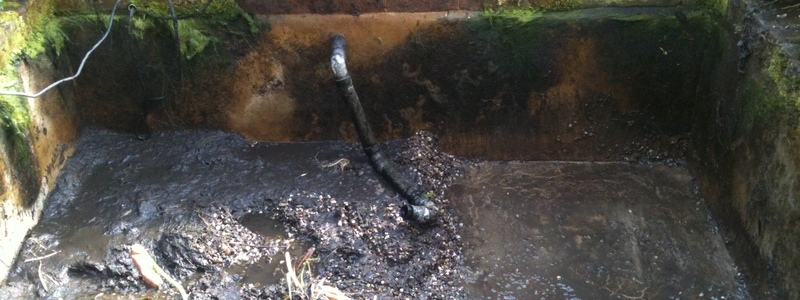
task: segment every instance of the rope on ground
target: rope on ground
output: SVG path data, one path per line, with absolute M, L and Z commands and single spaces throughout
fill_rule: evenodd
M 75 74 L 69 77 L 64 78 L 53 83 L 45 88 L 39 92 L 34 94 L 30 94 L 21 92 L 9 91 L 0 91 L 0 95 L 20 96 L 30 98 L 37 98 L 41 96 L 48 91 L 58 85 L 64 82 L 70 81 L 78 77 L 82 71 L 85 64 L 91 53 L 97 49 L 102 42 L 106 39 L 110 32 L 113 24 L 115 12 L 121 0 L 117 0 L 113 8 L 111 13 L 107 30 L 99 41 L 87 52 Z

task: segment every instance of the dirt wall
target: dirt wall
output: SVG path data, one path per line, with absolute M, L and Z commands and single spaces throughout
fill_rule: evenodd
M 0 145 L 0 180 L 2 180 L 2 193 L 0 231 L 0 282 L 4 281 L 9 268 L 28 232 L 38 221 L 47 195 L 54 188 L 55 180 L 67 158 L 72 154 L 79 131 L 79 122 L 75 108 L 69 97 L 69 87 L 61 89 L 55 89 L 38 98 L 25 99 L 28 109 L 29 124 L 28 132 L 22 133 L 26 139 L 21 149 L 19 144 L 9 143 L 5 137 Z M 24 93 L 36 93 L 60 78 L 66 77 L 67 70 L 59 70 L 51 60 L 44 56 L 27 63 L 22 63 L 18 69 Z
M 721 44 L 725 50 L 717 62 L 710 62 L 709 67 L 716 68 L 715 74 L 702 84 L 692 140 L 694 151 L 691 161 L 703 195 L 709 202 L 715 215 L 723 220 L 726 228 L 730 233 L 728 242 L 741 263 L 740 267 L 750 278 L 752 288 L 760 298 L 781 298 L 794 299 L 800 297 L 800 257 L 796 254 L 800 241 L 800 211 L 797 207 L 800 193 L 800 151 L 800 134 L 797 86 L 786 82 L 798 82 L 796 63 L 758 18 L 741 18 L 737 24 L 743 29 Z
M 264 30 L 254 36 L 225 32 L 192 59 L 178 65 L 171 36 L 154 31 L 147 33 L 148 48 L 122 30 L 115 30 L 110 43 L 98 50 L 93 62 L 77 82 L 76 99 L 81 114 L 89 125 L 126 131 L 154 131 L 181 128 L 218 128 L 237 132 L 252 140 L 301 141 L 357 138 L 347 110 L 333 84 L 329 62 L 331 34 L 338 33 L 348 37 L 348 64 L 372 125 L 383 140 L 405 137 L 418 130 L 436 131 L 448 152 L 491 159 L 624 160 L 682 158 L 686 144 L 682 135 L 690 130 L 689 122 L 673 122 L 690 119 L 696 79 L 704 71 L 696 64 L 706 55 L 709 15 L 702 11 L 684 11 L 677 18 L 673 9 L 646 8 L 642 9 L 593 9 L 563 13 L 515 15 L 481 15 L 469 12 L 341 15 L 283 15 L 255 18 Z M 77 60 L 87 47 L 66 47 L 70 59 Z M 76 39 L 93 40 L 92 30 L 82 26 Z

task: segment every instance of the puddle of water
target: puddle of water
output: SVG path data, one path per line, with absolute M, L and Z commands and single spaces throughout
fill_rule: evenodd
M 243 226 L 255 233 L 267 238 L 279 238 L 285 234 L 285 229 L 282 223 L 272 218 L 270 215 L 262 213 L 250 213 L 243 216 L 239 221 Z
M 77 253 L 81 253 L 86 260 L 93 261 L 101 261 L 105 258 L 107 251 L 106 244 L 111 239 L 103 234 L 103 228 L 95 226 L 86 226 L 71 232 L 63 238 L 71 242 L 67 246 L 63 248 L 66 253 L 74 252 Z
M 252 264 L 246 265 L 234 265 L 228 268 L 228 273 L 241 276 L 240 283 L 246 284 L 263 285 L 279 284 L 281 278 L 285 276 L 284 266 L 281 262 L 280 256 L 272 258 L 264 256 L 259 260 Z
M 235 264 L 227 269 L 230 274 L 236 274 L 240 276 L 240 283 L 244 284 L 267 285 L 278 284 L 285 275 L 285 263 L 283 260 L 283 253 L 273 257 L 263 256 L 257 261 L 251 264 Z M 242 225 L 251 231 L 268 239 L 281 239 L 285 234 L 285 227 L 281 222 L 272 218 L 269 214 L 256 212 L 244 215 L 239 221 Z M 288 251 L 293 259 L 301 257 L 305 252 L 308 246 L 300 242 L 295 242 Z

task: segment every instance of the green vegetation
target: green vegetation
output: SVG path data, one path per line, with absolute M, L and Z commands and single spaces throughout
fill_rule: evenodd
M 743 110 L 748 119 L 741 124 L 764 124 L 765 128 L 782 121 L 790 114 L 795 113 L 800 109 L 800 77 L 795 73 L 792 64 L 780 47 L 776 46 L 771 52 L 764 71 L 769 76 L 761 77 L 751 77 L 744 81 L 740 90 L 744 105 Z
M 683 10 L 672 15 L 672 10 L 666 17 L 663 13 L 639 13 L 633 14 L 628 11 L 608 10 L 576 10 L 549 12 L 533 8 L 503 8 L 491 11 L 485 11 L 478 17 L 465 22 L 465 26 L 470 30 L 476 41 L 487 42 L 487 47 L 492 47 L 491 55 L 501 56 L 506 59 L 497 59 L 496 63 L 502 63 L 510 58 L 507 67 L 512 69 L 531 70 L 536 56 L 549 50 L 553 46 L 543 45 L 548 40 L 553 41 L 552 35 L 563 31 L 564 21 L 580 27 L 587 31 L 598 31 L 598 43 L 630 43 L 630 47 L 665 54 L 660 56 L 648 57 L 654 64 L 675 56 L 666 54 L 678 49 L 684 49 L 689 44 L 703 43 L 706 39 L 701 37 L 718 36 L 720 15 L 714 11 L 709 9 L 691 10 Z M 603 33 L 601 28 L 614 29 Z M 620 32 L 618 28 L 624 28 L 625 32 Z M 623 61 L 628 59 L 624 57 L 619 57 Z M 684 52 L 680 55 L 692 55 Z
M 12 145 L 13 154 L 15 158 L 23 160 L 23 163 L 27 165 L 30 161 L 30 153 L 29 144 L 27 140 L 27 134 L 30 121 L 27 105 L 21 97 L 16 97 L 0 95 L 0 126 L 2 126 L 3 134 L 7 140 L 7 144 Z M 9 88 L 4 85 L 4 88 Z
M 0 63 L 6 66 L 24 58 L 35 58 L 51 46 L 56 55 L 60 55 L 68 39 L 68 34 L 72 29 L 93 26 L 100 22 L 108 24 L 108 16 L 101 16 L 99 21 L 95 12 L 87 9 L 83 11 L 55 12 L 55 0 L 31 1 L 26 17 L 23 22 L 15 11 L 0 12 L 0 24 L 7 28 L 4 51 L 0 52 Z M 200 4 L 183 4 L 175 7 L 179 19 L 179 28 L 181 40 L 181 50 L 185 58 L 190 59 L 207 48 L 210 43 L 218 42 L 217 35 L 227 33 L 242 35 L 256 33 L 259 29 L 251 17 L 239 8 L 234 0 L 216 0 Z M 151 30 L 172 30 L 169 6 L 166 1 L 134 0 L 130 2 L 137 7 L 136 14 L 131 21 L 133 35 L 141 39 L 145 39 L 145 33 Z M 118 8 L 116 22 L 127 22 L 127 16 L 122 15 L 123 8 Z
M 13 22 L 17 29 L 11 32 L 13 43 L 10 48 L 6 48 L 8 52 L 3 54 L 1 62 L 5 65 L 9 64 L 24 58 L 31 58 L 43 53 L 48 45 L 53 44 L 59 51 L 63 46 L 65 41 L 65 37 L 64 33 L 61 29 L 60 22 L 55 17 L 53 4 L 53 0 L 48 0 L 44 1 L 31 1 L 24 19 L 19 17 L 17 12 L 4 12 L 3 20 Z
M 16 11 L 0 11 L 0 33 L 4 38 L 0 40 L 3 44 L 0 53 L 0 89 L 7 91 L 11 90 L 18 91 L 24 90 L 17 74 L 17 66 L 21 60 L 34 58 L 44 53 L 49 46 L 59 55 L 68 41 L 65 29 L 71 26 L 80 26 L 92 20 L 89 16 L 77 16 L 55 17 L 51 1 L 33 1 L 29 5 L 27 14 L 22 18 Z M 30 116 L 27 101 L 24 97 L 0 95 L 0 130 L 2 130 L 3 141 L 9 148 L 9 152 L 16 172 L 35 179 L 31 165 L 32 153 L 29 136 Z
M 210 44 L 219 42 L 218 35 L 226 32 L 241 35 L 257 33 L 259 29 L 253 19 L 247 14 L 232 0 L 216 0 L 198 4 L 175 5 L 175 12 L 178 19 L 178 26 L 182 56 L 188 60 L 205 50 Z M 147 30 L 165 28 L 174 34 L 172 15 L 167 1 L 134 0 L 130 2 L 137 7 L 137 16 L 133 21 L 136 36 L 142 38 Z
M 180 39 L 181 52 L 186 59 L 189 60 L 197 54 L 201 52 L 212 42 L 217 43 L 218 39 L 212 35 L 206 30 L 204 30 L 203 24 L 197 20 L 188 19 L 190 20 L 186 20 L 180 21 L 178 26 Z
M 255 25 L 251 17 L 244 12 L 236 3 L 234 0 L 213 0 L 195 4 L 188 3 L 184 4 L 175 3 L 175 12 L 178 17 L 184 19 L 188 17 L 195 18 L 206 18 L 221 24 L 241 20 L 245 21 L 249 27 L 251 33 L 255 33 L 258 29 Z M 171 20 L 171 13 L 168 1 L 138 0 L 132 0 L 131 4 L 135 5 L 138 11 L 143 13 L 152 18 L 164 19 Z
M 743 111 L 748 116 L 748 120 L 740 123 L 745 124 L 759 124 L 764 123 L 769 124 L 776 117 L 775 112 L 784 110 L 786 106 L 784 101 L 780 101 L 780 97 L 771 89 L 767 88 L 753 79 L 749 79 L 744 82 L 741 89 L 744 106 Z
M 683 6 L 682 4 L 665 2 L 659 3 L 645 0 L 637 1 L 610 0 L 596 1 L 574 0 L 499 0 L 497 1 L 485 2 L 484 6 L 486 11 L 506 13 L 514 13 L 522 11 L 536 11 L 540 12 L 545 11 L 566 11 L 584 8 L 609 7 L 641 6 L 654 7 L 665 7 L 677 5 L 679 7 Z M 689 8 L 698 9 L 707 8 L 715 11 L 720 14 L 724 14 L 728 6 L 728 0 L 697 0 L 685 7 Z
M 778 95 L 782 98 L 781 105 L 785 108 L 793 103 L 796 107 L 800 108 L 800 67 L 793 64 L 781 47 L 775 47 L 772 51 L 770 58 L 768 69 L 769 74 L 776 86 Z
M 719 13 L 720 14 L 724 15 L 728 7 L 728 0 L 705 0 L 703 1 L 699 1 L 696 5 L 699 7 L 704 7 L 709 8 Z
M 503 19 L 514 20 L 518 22 L 527 22 L 542 16 L 544 11 L 540 9 L 538 9 L 531 7 L 503 7 L 498 9 L 492 10 L 485 10 L 481 13 L 481 17 L 487 18 L 490 22 L 494 19 Z
M 30 119 L 27 104 L 24 98 L 15 96 L 0 95 L 0 128 L 3 138 L 3 143 L 9 147 L 9 152 L 15 160 L 13 164 L 17 167 L 30 166 L 30 148 L 27 136 Z M 8 12 L 2 11 L 0 15 L 0 35 L 6 38 L 0 39 L 3 43 L 2 47 L 5 51 L 0 51 L 0 90 L 21 90 L 22 86 L 16 74 L 16 69 L 13 63 L 21 51 L 14 46 L 24 43 L 26 38 L 24 34 L 25 30 L 19 30 L 25 26 L 20 22 L 16 12 Z
M 557 11 L 563 11 L 580 8 L 586 6 L 583 0 L 548 0 L 544 1 L 500 1 L 495 5 L 485 5 L 485 12 L 498 13 L 506 15 L 523 15 L 534 12 Z
M 95 12 L 87 9 L 83 11 L 56 12 L 56 0 L 30 1 L 27 13 L 23 19 L 16 11 L 0 11 L 0 32 L 4 37 L 0 41 L 3 50 L 0 53 L 0 84 L 5 90 L 20 89 L 20 84 L 10 84 L 18 81 L 15 66 L 20 60 L 34 58 L 42 54 L 48 49 L 52 49 L 56 55 L 60 55 L 69 39 L 68 33 L 77 28 L 95 26 L 99 23 L 108 24 L 108 16 L 101 16 L 99 21 Z M 217 36 L 222 33 L 219 28 L 223 28 L 224 31 L 240 35 L 257 32 L 258 28 L 252 18 L 239 8 L 234 0 L 215 0 L 198 4 L 184 3 L 175 7 L 179 18 L 180 44 L 183 57 L 189 59 L 204 51 L 209 44 L 219 42 Z M 137 6 L 137 13 L 131 21 L 133 36 L 143 40 L 149 30 L 172 30 L 169 6 L 166 1 L 134 0 L 130 2 Z M 18 136 L 24 134 L 29 123 L 26 105 L 23 100 L 17 97 L 0 96 L 0 119 L 7 132 Z M 127 17 L 120 13 L 124 10 L 119 7 L 115 22 L 127 22 Z

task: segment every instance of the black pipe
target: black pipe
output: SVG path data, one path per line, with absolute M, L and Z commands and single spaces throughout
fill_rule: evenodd
M 141 140 L 149 139 L 151 134 L 149 126 L 147 123 L 148 107 L 148 99 L 147 95 L 149 91 L 145 88 L 144 77 L 138 63 L 145 60 L 140 60 L 136 55 L 138 52 L 134 50 L 134 47 L 137 42 L 137 39 L 134 35 L 132 30 L 133 26 L 133 18 L 137 8 L 135 4 L 129 4 L 128 9 L 129 9 L 128 28 L 128 36 L 130 40 L 128 44 L 128 50 L 134 66 L 139 83 L 140 90 L 142 97 L 140 108 L 140 118 L 144 131 L 137 133 L 137 137 Z
M 181 45 L 182 43 L 180 38 L 178 18 L 173 0 L 167 0 L 169 5 L 170 11 L 173 27 L 175 41 L 176 45 L 177 57 L 176 64 L 177 62 L 177 72 L 175 79 L 177 83 L 181 83 L 183 78 L 182 68 L 182 64 L 183 56 L 181 49 Z
M 332 40 L 332 49 L 331 64 L 336 84 L 341 91 L 352 112 L 356 129 L 363 149 L 374 169 L 391 183 L 396 190 L 410 203 L 401 207 L 401 216 L 407 220 L 422 223 L 430 222 L 436 218 L 438 210 L 433 203 L 426 195 L 423 189 L 410 178 L 410 172 L 405 172 L 381 151 L 366 117 L 365 113 L 354 87 L 353 82 L 346 68 L 346 57 L 345 50 L 346 42 L 344 37 L 340 35 L 335 35 Z

